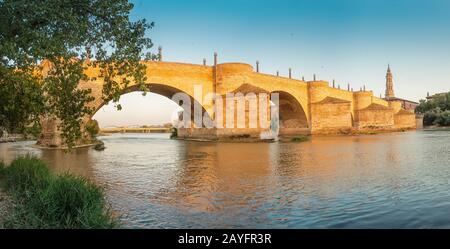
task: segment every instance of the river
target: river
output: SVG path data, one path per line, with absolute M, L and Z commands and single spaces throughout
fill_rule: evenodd
M 219 143 L 170 140 L 168 134 L 116 134 L 99 138 L 107 145 L 102 153 L 89 148 L 78 149 L 71 154 L 56 150 L 42 150 L 32 147 L 33 141 L 0 144 L 0 159 L 9 162 L 19 154 L 34 154 L 44 159 L 55 172 L 62 173 L 67 171 L 88 177 L 104 188 L 112 209 L 119 213 L 124 227 L 131 228 L 450 228 L 450 130 L 435 130 L 371 135 L 328 137 L 313 137 L 311 141 L 300 143 L 277 142 L 271 143 Z

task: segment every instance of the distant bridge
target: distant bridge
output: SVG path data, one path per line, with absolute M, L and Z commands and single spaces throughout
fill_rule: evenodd
M 107 128 L 102 128 L 100 129 L 100 133 L 169 133 L 171 128 L 163 127 L 158 128 L 152 127 L 146 127 L 148 128 L 140 127 L 111 127 Z

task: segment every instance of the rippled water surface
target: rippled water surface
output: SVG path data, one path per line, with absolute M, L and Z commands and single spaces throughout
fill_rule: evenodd
M 119 134 L 101 137 L 107 148 L 102 153 L 86 147 L 69 154 L 56 150 L 41 150 L 30 147 L 34 142 L 0 144 L 0 159 L 8 162 L 19 154 L 33 153 L 45 159 L 55 172 L 68 171 L 88 177 L 104 187 L 108 198 L 114 210 L 120 213 L 125 227 L 136 228 L 369 228 L 403 228 L 450 227 L 450 131 L 426 131 L 347 137 L 316 137 L 305 143 L 215 143 L 170 140 L 167 134 Z

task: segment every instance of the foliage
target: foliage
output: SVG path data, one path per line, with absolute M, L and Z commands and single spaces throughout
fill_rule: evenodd
M 440 108 L 438 107 L 435 108 L 430 110 L 429 110 L 424 113 L 423 120 L 424 125 L 433 125 L 438 117 L 440 116 L 442 112 Z
M 446 110 L 442 112 L 441 112 L 439 116 L 435 119 L 434 124 L 436 124 L 442 126 L 450 126 L 450 110 Z
M 10 166 L 6 168 L 4 173 L 6 190 L 14 198 L 15 207 L 6 218 L 5 227 L 10 228 L 113 228 L 117 226 L 117 222 L 108 208 L 102 189 L 82 177 L 78 177 L 67 174 L 60 176 L 53 175 L 45 164 L 37 158 L 28 156 L 19 158 L 13 161 Z
M 449 93 L 436 95 L 432 99 L 425 101 L 427 100 L 421 100 L 419 105 L 416 109 L 416 113 L 419 113 L 424 115 L 423 121 L 424 125 L 434 125 L 449 126 L 450 124 L 449 116 L 450 108 L 450 91 Z
M 40 85 L 40 80 L 34 76 L 29 74 L 11 70 L 0 62 L 0 126 L 6 129 L 10 133 L 22 133 L 27 125 L 31 123 L 35 123 L 39 122 L 39 117 L 44 111 L 44 104 L 43 91 Z
M 0 161 L 0 177 L 2 177 L 4 173 L 5 165 L 3 161 Z
M 173 139 L 178 137 L 178 132 L 177 128 L 173 127 L 170 129 L 170 139 Z
M 98 122 L 96 120 L 92 119 L 86 123 L 85 128 L 86 130 L 93 139 L 100 131 L 100 128 Z
M 42 131 L 42 128 L 39 122 L 36 122 L 31 125 L 26 127 L 25 126 L 24 133 L 26 137 L 38 138 Z
M 59 126 L 61 132 L 61 136 L 65 139 L 65 143 L 69 145 L 74 145 L 77 139 L 81 138 L 82 135 L 81 130 L 82 121 L 84 116 L 92 113 L 92 109 L 86 106 L 86 104 L 94 100 L 90 94 L 90 90 L 78 89 L 79 80 L 86 80 L 86 77 L 83 73 L 83 67 L 80 61 L 76 60 L 60 59 L 54 66 L 46 79 L 46 83 L 44 86 L 45 91 L 48 95 L 46 105 L 50 107 L 51 113 L 62 121 Z
M 40 115 L 44 109 L 47 115 L 61 120 L 60 131 L 65 142 L 70 148 L 81 135 L 82 117 L 91 114 L 93 110 L 85 107 L 92 99 L 89 95 L 89 91 L 77 88 L 80 81 L 89 79 L 83 70 L 88 66 L 97 66 L 104 82 L 102 98 L 106 101 L 113 100 L 116 104 L 123 90 L 132 81 L 136 82 L 141 90 L 147 90 L 145 84 L 145 65 L 139 62 L 144 58 L 156 59 L 154 55 L 147 52 L 152 45 L 151 40 L 145 37 L 145 32 L 153 27 L 153 23 L 149 23 L 145 20 L 130 21 L 129 14 L 134 5 L 125 0 L 84 0 L 80 1 L 40 0 L 19 1 L 15 0 L 2 0 L 0 4 L 0 35 L 0 61 L 2 92 L 0 92 L 0 99 L 10 96 L 0 117 L 5 123 L 0 125 L 10 129 L 18 123 L 23 127 Z M 45 59 L 53 67 L 44 78 L 37 77 L 33 69 Z M 25 101 L 28 107 L 16 114 L 17 108 L 22 108 L 20 101 Z M 22 86 L 20 77 L 25 78 L 28 83 Z M 21 91 L 25 91 L 29 96 L 22 97 Z M 43 103 L 49 108 L 41 108 Z

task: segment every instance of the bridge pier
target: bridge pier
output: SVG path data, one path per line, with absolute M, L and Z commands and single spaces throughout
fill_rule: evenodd
M 59 126 L 61 122 L 59 119 L 52 117 L 41 117 L 41 124 L 42 130 L 40 135 L 37 140 L 37 145 L 41 147 L 48 148 L 62 148 L 67 147 L 62 138 L 61 133 Z M 81 146 L 93 144 L 98 141 L 88 133 L 85 128 L 87 123 L 92 119 L 90 117 L 86 117 L 83 121 L 82 128 L 82 138 L 75 142 L 75 146 Z

